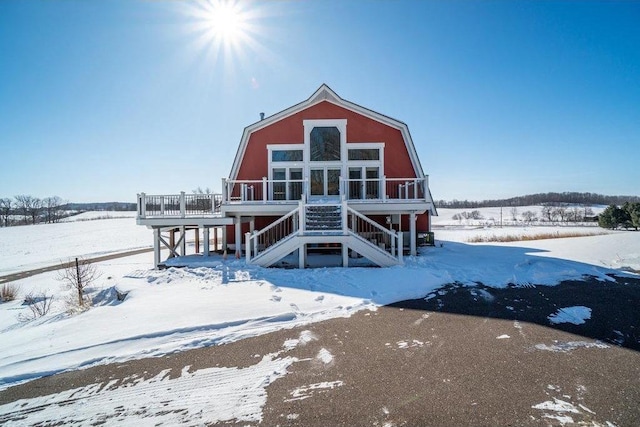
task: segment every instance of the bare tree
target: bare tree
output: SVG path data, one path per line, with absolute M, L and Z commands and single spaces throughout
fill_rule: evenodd
M 579 208 L 581 207 L 575 206 L 569 209 L 568 208 L 567 217 L 567 221 L 569 221 L 578 222 L 583 221 L 584 217 L 583 214 L 583 210 Z
M 43 202 L 41 199 L 37 198 L 33 198 L 31 207 L 30 207 L 29 211 L 29 215 L 31 219 L 31 223 L 35 225 L 38 221 L 39 222 L 41 211 L 42 213 Z
M 61 198 L 57 196 L 49 197 L 42 200 L 44 215 L 45 213 L 45 223 L 54 223 L 59 221 L 61 217 L 61 209 L 63 202 Z
M 585 206 L 583 207 L 584 211 L 583 217 L 585 221 L 588 217 L 593 217 L 594 215 L 594 213 L 591 207 L 589 206 Z
M 512 219 L 515 223 L 518 219 L 518 210 L 515 206 L 511 208 L 510 212 L 511 212 Z
M 75 258 L 75 262 L 70 262 L 64 265 L 63 269 L 58 270 L 58 280 L 62 281 L 66 286 L 77 291 L 78 300 L 78 304 L 81 308 L 85 305 L 84 296 L 84 292 L 87 287 L 100 276 L 95 267 L 89 260 Z
M 24 303 L 29 307 L 31 311 L 31 315 L 20 315 L 18 320 L 24 321 L 28 321 L 33 320 L 46 315 L 50 311 L 53 300 L 53 296 L 47 295 L 45 291 L 35 295 L 32 292 L 25 296 Z
M 480 212 L 481 211 L 476 210 L 472 210 L 470 214 L 470 218 L 477 220 L 479 220 L 484 219 Z
M 553 208 L 552 213 L 553 214 L 555 218 L 559 218 L 561 222 L 565 222 L 567 219 L 567 215 L 568 211 L 566 207 L 562 206 L 558 206 L 558 207 Z
M 541 213 L 544 218 L 548 221 L 551 222 L 553 221 L 553 210 L 552 206 L 548 205 L 544 205 L 546 206 L 543 206 Z
M 526 223 L 530 223 L 533 222 L 537 220 L 537 216 L 535 212 L 529 210 L 522 212 L 522 216 L 524 220 Z
M 203 190 L 199 185 L 196 189 L 192 190 L 193 194 L 212 194 L 212 190 L 208 187 L 207 187 Z
M 13 201 L 9 198 L 0 198 L 0 227 L 3 223 L 5 227 L 9 227 L 9 217 L 11 213 Z
M 16 204 L 16 208 L 23 218 L 23 223 L 28 223 L 28 220 L 33 203 L 33 197 L 29 195 L 17 195 L 14 197 Z

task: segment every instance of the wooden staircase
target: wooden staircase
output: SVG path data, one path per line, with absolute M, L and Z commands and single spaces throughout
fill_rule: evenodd
M 305 262 L 307 245 L 331 243 L 342 245 L 343 265 L 348 266 L 348 250 L 353 251 L 381 267 L 403 264 L 402 244 L 402 234 L 384 228 L 353 209 L 344 200 L 340 203 L 305 203 L 301 201 L 298 207 L 267 227 L 252 234 L 246 233 L 246 258 L 248 263 L 267 267 L 272 265 L 293 252 L 298 251 L 299 265 L 303 269 Z

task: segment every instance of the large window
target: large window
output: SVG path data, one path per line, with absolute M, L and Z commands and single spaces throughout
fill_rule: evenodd
M 380 150 L 376 148 L 377 149 L 348 149 L 348 160 L 352 161 L 357 160 L 380 160 Z
M 272 182 L 273 189 L 272 200 L 300 200 L 303 188 L 303 177 L 302 168 L 291 167 L 289 168 L 273 168 L 272 170 L 273 184 Z
M 303 150 L 301 149 L 299 150 L 271 150 L 271 160 L 274 162 L 278 162 L 303 161 Z
M 314 127 L 310 134 L 310 161 L 341 161 L 340 132 L 337 127 Z

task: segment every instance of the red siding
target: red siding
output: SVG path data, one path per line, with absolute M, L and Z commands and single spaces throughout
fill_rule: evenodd
M 385 142 L 384 159 L 385 174 L 388 178 L 401 177 L 416 177 L 413 168 L 401 131 L 326 101 L 317 104 L 259 130 L 252 133 L 249 138 L 245 153 L 240 165 L 237 179 L 253 180 L 268 176 L 267 144 L 300 144 L 304 142 L 304 133 L 303 120 L 314 119 L 347 119 L 347 143 L 368 142 Z

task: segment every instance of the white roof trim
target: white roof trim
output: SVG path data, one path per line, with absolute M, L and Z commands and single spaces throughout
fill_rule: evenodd
M 250 135 L 254 132 L 323 101 L 327 101 L 399 130 L 400 130 L 402 135 L 416 175 L 419 178 L 424 178 L 424 173 L 418 157 L 407 125 L 400 121 L 376 112 L 341 98 L 330 88 L 326 84 L 322 84 L 308 99 L 246 127 L 245 128 L 229 175 L 229 179 L 236 179 L 241 162 L 241 160 L 244 156 Z

